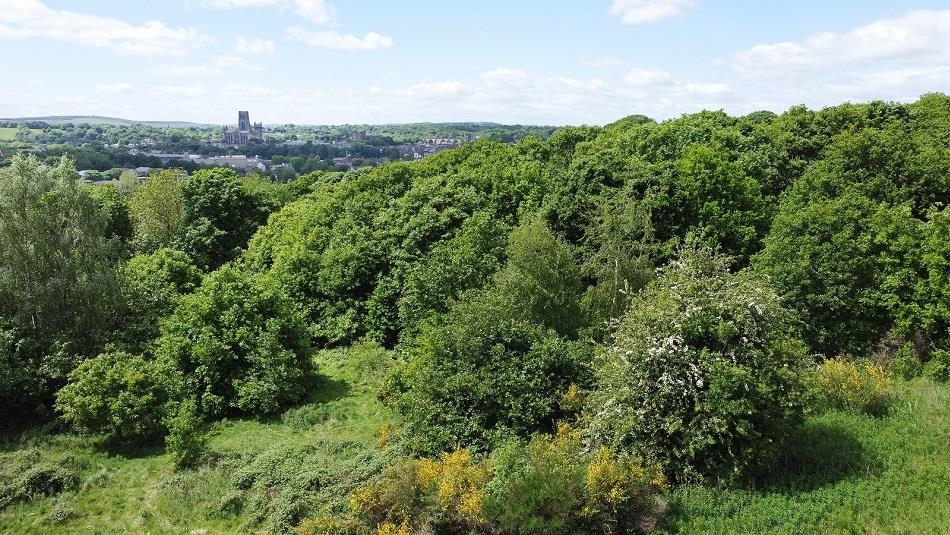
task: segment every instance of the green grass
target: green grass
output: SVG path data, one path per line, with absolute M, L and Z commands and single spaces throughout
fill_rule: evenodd
M 675 489 L 669 497 L 670 508 L 657 533 L 804 533 L 918 534 L 945 533 L 950 520 L 950 386 L 921 379 L 907 384 L 904 393 L 887 415 L 879 418 L 836 412 L 810 417 L 775 468 L 745 488 L 725 489 L 701 486 Z M 69 453 L 87 462 L 80 489 L 11 506 L 0 513 L 0 533 L 186 533 L 202 528 L 207 534 L 261 532 L 249 505 L 234 515 L 221 514 L 221 507 L 233 489 L 228 469 L 213 466 L 176 473 L 169 458 L 160 449 L 112 454 L 99 448 L 94 439 L 35 431 L 29 438 L 0 443 L 2 452 L 37 446 L 49 458 Z M 308 402 L 268 421 L 232 420 L 216 424 L 211 449 L 224 457 L 264 452 L 274 446 L 290 448 L 348 441 L 374 448 L 376 428 L 393 418 L 374 396 L 377 383 L 388 364 L 389 355 L 378 350 L 324 351 L 318 359 L 323 375 Z M 352 457 L 353 450 L 336 450 L 327 445 L 326 464 L 340 463 Z M 45 518 L 55 509 L 69 512 L 65 521 L 51 526 Z
M 86 462 L 80 489 L 11 506 L 0 512 L 0 533 L 185 533 L 202 528 L 208 533 L 245 533 L 255 527 L 248 513 L 229 516 L 219 514 L 219 505 L 231 488 L 228 472 L 211 467 L 176 474 L 170 457 L 159 450 L 113 454 L 100 448 L 94 439 L 72 435 L 37 432 L 29 437 L 0 444 L 0 451 L 12 451 L 29 447 L 40 448 L 46 457 L 69 453 Z M 374 382 L 381 371 L 374 374 L 345 365 L 345 351 L 328 351 L 317 357 L 322 375 L 307 403 L 287 413 L 306 413 L 308 408 L 318 408 L 316 421 L 309 425 L 305 418 L 286 422 L 277 417 L 270 421 L 230 420 L 215 425 L 210 449 L 222 456 L 261 452 L 275 446 L 296 446 L 344 440 L 375 446 L 375 431 L 392 416 L 376 398 Z M 52 525 L 45 520 L 47 513 L 57 506 L 73 511 L 64 522 Z
M 779 465 L 747 489 L 721 489 L 699 486 L 674 490 L 670 498 L 671 509 L 659 533 L 750 533 L 946 534 L 950 525 L 950 386 L 919 379 L 909 384 L 900 399 L 883 418 L 832 412 L 810 418 L 801 433 L 794 437 Z
M 0 141 L 13 141 L 19 129 L 15 127 L 0 127 Z M 31 134 L 36 135 L 42 133 L 42 130 L 36 129 L 31 129 Z

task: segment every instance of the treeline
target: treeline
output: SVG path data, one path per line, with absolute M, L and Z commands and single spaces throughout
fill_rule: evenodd
M 58 416 L 67 426 L 120 443 L 164 440 L 181 467 L 203 463 L 206 426 L 223 417 L 273 415 L 298 402 L 314 387 L 312 349 L 372 341 L 394 350 L 398 362 L 378 392 L 399 417 L 392 441 L 400 456 L 385 470 L 353 482 L 350 506 L 298 510 L 280 529 L 303 522 L 300 531 L 358 533 L 366 530 L 525 533 L 648 530 L 660 512 L 655 498 L 669 485 L 700 481 L 735 482 L 766 468 L 812 406 L 839 401 L 840 377 L 825 359 L 860 378 L 889 373 L 947 378 L 950 373 L 950 211 L 950 97 L 933 93 L 912 104 L 875 103 L 734 117 L 709 111 L 659 123 L 637 115 L 603 127 L 563 127 L 546 140 L 530 137 L 512 145 L 482 141 L 411 163 L 396 163 L 344 173 L 312 173 L 286 186 L 253 181 L 221 169 L 155 175 L 131 193 L 81 187 L 68 160 L 53 167 L 20 157 L 0 173 L 0 397 L 7 409 L 4 424 L 19 429 Z M 871 398 L 858 410 L 881 410 Z

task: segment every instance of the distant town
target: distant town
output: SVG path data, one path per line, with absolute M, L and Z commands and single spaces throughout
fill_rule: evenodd
M 144 178 L 154 171 L 165 168 L 182 168 L 189 171 L 210 167 L 230 167 L 243 174 L 258 174 L 276 181 L 288 181 L 313 171 L 342 171 L 374 166 L 397 160 L 417 160 L 442 151 L 485 139 L 509 144 L 530 135 L 543 139 L 550 136 L 556 128 L 543 126 L 503 125 L 491 123 L 424 123 L 397 125 L 363 125 L 313 126 L 289 124 L 265 126 L 263 122 L 252 122 L 249 110 L 237 112 L 237 124 L 217 126 L 175 122 L 140 122 L 104 117 L 51 117 L 0 119 L 0 166 L 16 153 L 33 153 L 49 162 L 65 155 L 74 159 L 83 179 L 92 183 L 117 182 L 122 172 Z

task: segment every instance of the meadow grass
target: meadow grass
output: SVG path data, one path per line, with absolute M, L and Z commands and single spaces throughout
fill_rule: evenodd
M 950 386 L 920 379 L 904 385 L 899 400 L 881 418 L 833 411 L 810 417 L 800 432 L 793 436 L 777 466 L 741 487 L 725 488 L 694 486 L 674 489 L 669 497 L 670 507 L 657 533 L 817 533 L 914 534 L 945 533 L 950 520 Z M 167 533 L 241 533 L 262 531 L 248 510 L 222 515 L 221 508 L 232 488 L 229 472 L 213 465 L 176 474 L 170 458 L 158 448 L 109 453 L 92 438 L 40 431 L 0 444 L 0 450 L 7 452 L 29 447 L 39 448 L 45 457 L 69 454 L 85 460 L 80 489 L 11 506 L 0 513 L 0 533 Z M 393 417 L 374 395 L 389 354 L 381 351 L 361 362 L 349 362 L 350 351 L 338 350 L 322 352 L 318 358 L 322 376 L 307 402 L 267 421 L 244 419 L 216 423 L 210 449 L 223 456 L 263 452 L 276 446 L 289 447 L 345 441 L 374 446 L 376 430 Z M 328 458 L 342 457 L 349 455 L 328 450 Z
M 809 418 L 804 428 L 791 439 L 780 462 L 771 470 L 743 488 L 735 489 L 695 486 L 675 489 L 670 496 L 670 512 L 665 518 L 659 533 L 769 533 L 946 534 L 950 528 L 950 386 L 919 379 L 905 385 L 899 399 L 885 416 L 877 417 L 832 411 Z
M 0 127 L 0 141 L 13 141 L 19 129 L 15 127 Z M 35 135 L 42 133 L 42 130 L 36 129 L 31 129 L 31 133 Z
M 110 452 L 94 438 L 35 430 L 26 436 L 0 442 L 0 451 L 8 452 L 26 448 L 40 448 L 45 458 L 69 453 L 86 464 L 79 489 L 10 506 L 0 512 L 0 533 L 186 533 L 201 529 L 208 533 L 244 533 L 255 530 L 248 514 L 224 515 L 219 512 L 220 504 L 232 488 L 230 474 L 212 465 L 192 471 L 175 472 L 171 458 L 158 447 L 136 451 Z M 346 440 L 372 446 L 376 443 L 375 430 L 392 419 L 390 413 L 376 398 L 376 386 L 366 379 L 377 378 L 346 366 L 346 350 L 324 351 L 316 359 L 321 373 L 310 399 L 305 403 L 269 420 L 226 420 L 215 424 L 210 445 L 212 451 L 223 456 L 262 452 L 276 446 L 294 446 Z M 306 413 L 317 412 L 317 417 L 292 417 L 296 413 Z

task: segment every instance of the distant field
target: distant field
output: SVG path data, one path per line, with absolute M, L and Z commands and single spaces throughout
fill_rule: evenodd
M 0 141 L 13 141 L 19 128 L 11 127 L 5 127 L 0 129 Z M 36 129 L 31 129 L 32 134 L 37 134 L 42 132 L 42 130 Z

